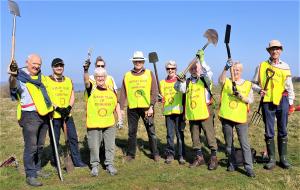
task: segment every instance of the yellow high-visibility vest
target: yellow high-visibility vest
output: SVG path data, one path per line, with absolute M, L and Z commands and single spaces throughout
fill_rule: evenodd
M 160 82 L 161 94 L 164 98 L 165 101 L 163 105 L 163 115 L 180 114 L 183 112 L 182 98 L 183 94 L 182 93 L 175 90 L 174 85 L 176 81 L 170 82 L 165 80 L 161 80 Z
M 186 110 L 185 115 L 187 120 L 204 120 L 208 118 L 209 117 L 209 113 L 208 108 L 206 102 L 205 88 L 203 83 L 201 80 L 197 80 L 197 82 L 195 83 L 190 82 L 187 88 L 186 97 L 186 104 L 185 108 Z
M 146 108 L 150 107 L 150 95 L 152 79 L 150 70 L 146 69 L 144 73 L 142 75 L 138 76 L 133 75 L 130 71 L 125 74 L 124 81 L 127 95 L 128 105 L 130 109 L 137 108 Z
M 114 111 L 116 107 L 117 103 L 117 97 L 115 93 L 115 92 L 110 89 L 102 90 L 98 90 L 100 89 L 96 88 L 92 90 L 90 95 L 87 99 L 87 114 L 86 119 L 87 125 L 86 123 L 87 128 L 104 128 L 111 127 L 115 124 Z
M 232 86 L 232 82 L 230 79 L 226 78 L 224 85 L 221 92 L 219 112 L 219 117 L 239 123 L 246 123 L 247 121 L 247 114 L 249 106 L 249 105 L 239 99 L 234 95 L 233 96 Z M 239 85 L 237 83 L 236 87 L 243 97 L 248 97 L 251 90 L 252 83 L 249 81 L 245 81 L 243 84 Z
M 288 68 L 288 70 L 281 69 L 274 66 L 273 66 L 266 61 L 260 64 L 259 71 L 259 79 L 260 85 L 263 89 L 264 87 L 267 79 L 266 70 L 268 68 L 272 69 L 275 73 L 273 77 L 271 78 L 267 87 L 266 95 L 264 97 L 263 102 L 273 102 L 273 104 L 278 105 L 279 105 L 282 97 L 282 94 L 285 90 L 285 83 L 287 76 L 291 76 L 291 72 Z
M 24 85 L 26 86 L 35 106 L 37 111 L 39 115 L 44 116 L 48 114 L 49 112 L 53 111 L 53 106 L 47 107 L 46 103 L 45 102 L 44 97 L 41 90 L 33 84 L 32 84 L 28 82 Z M 17 107 L 17 119 L 20 120 L 21 118 L 21 106 L 20 101 Z M 47 84 L 47 80 L 45 76 L 43 74 L 41 77 L 41 81 L 45 86 L 46 88 Z M 38 76 L 31 76 L 31 78 L 35 80 L 38 79 Z
M 73 88 L 72 80 L 70 78 L 66 77 L 64 77 L 64 81 L 58 82 L 57 82 L 53 80 L 49 77 L 47 77 L 47 91 L 49 96 L 51 100 L 54 105 L 59 107 L 64 108 L 68 107 L 70 104 L 70 100 Z M 61 114 L 56 111 L 54 111 L 53 118 L 61 118 Z

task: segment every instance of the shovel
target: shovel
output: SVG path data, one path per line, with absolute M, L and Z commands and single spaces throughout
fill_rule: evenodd
M 250 124 L 251 125 L 259 125 L 260 121 L 261 121 L 262 115 L 260 112 L 261 107 L 262 107 L 264 97 L 265 96 L 261 97 L 260 103 L 257 111 L 254 112 L 251 119 Z M 267 68 L 266 71 L 266 77 L 267 77 L 265 85 L 263 91 L 267 90 L 267 87 L 270 79 L 274 76 L 275 72 L 271 69 Z
M 158 63 L 158 57 L 156 52 L 150 52 L 148 56 L 150 64 L 151 63 L 153 63 L 154 67 L 155 74 L 158 90 L 159 92 L 158 97 L 161 99 L 162 98 L 160 86 L 158 75 L 156 64 L 157 61 Z
M 8 3 L 10 12 L 13 16 L 13 22 L 12 37 L 12 41 L 11 56 L 10 63 L 7 70 L 8 74 L 17 75 L 17 70 L 16 72 L 14 68 L 13 70 L 12 64 L 15 60 L 15 40 L 16 22 L 16 16 L 19 16 L 20 18 L 20 13 L 19 8 L 17 3 L 11 0 L 8 0 Z
M 211 43 L 212 43 L 216 46 L 218 42 L 218 34 L 216 30 L 212 29 L 208 29 L 208 31 L 207 29 L 203 36 L 207 38 L 207 42 L 202 48 L 202 50 L 205 50 L 207 46 Z M 198 61 L 198 57 L 196 56 L 189 64 L 183 72 L 183 76 L 185 76 L 188 71 L 192 65 L 193 65 Z M 177 75 L 177 78 L 181 81 L 185 80 L 184 79 Z
M 65 138 L 66 151 L 67 149 L 66 154 L 64 159 L 64 163 L 66 168 L 67 173 L 69 173 L 74 170 L 74 165 L 72 160 L 70 154 L 68 135 L 66 121 L 66 120 L 65 118 L 63 123 L 64 131 L 63 129 Z

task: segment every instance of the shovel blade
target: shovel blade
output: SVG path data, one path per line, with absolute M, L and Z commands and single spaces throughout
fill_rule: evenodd
M 8 0 L 8 4 L 11 15 L 12 14 L 20 17 L 20 13 L 19 8 L 17 3 L 11 0 Z
M 216 46 L 218 42 L 218 34 L 216 30 L 214 29 L 208 29 L 204 34 L 203 36 L 206 37 L 209 43 L 212 43 Z
M 64 162 L 67 173 L 69 173 L 73 171 L 74 170 L 74 166 L 71 158 L 70 155 L 68 155 L 64 158 Z
M 148 59 L 149 57 L 149 61 L 150 63 L 154 63 L 158 62 L 158 57 L 156 52 L 151 52 L 150 54 L 149 52 Z

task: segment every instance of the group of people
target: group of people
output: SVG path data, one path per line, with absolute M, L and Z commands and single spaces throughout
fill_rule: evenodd
M 200 135 L 202 130 L 207 140 L 208 146 L 211 151 L 208 166 L 208 170 L 215 170 L 218 166 L 217 152 L 218 148 L 214 126 L 215 112 L 213 105 L 214 98 L 211 92 L 213 73 L 204 58 L 204 50 L 199 50 L 189 70 L 191 76 L 187 78 L 184 73 L 177 73 L 177 63 L 172 60 L 168 61 L 165 66 L 167 77 L 157 85 L 155 76 L 152 72 L 144 67 L 146 59 L 141 51 L 135 51 L 132 58 L 133 68 L 124 75 L 119 97 L 117 97 L 117 87 L 113 78 L 105 71 L 106 63 L 101 56 L 97 57 L 93 74 L 89 76 L 90 59 L 86 60 L 83 66 L 83 74 L 85 89 L 87 138 L 90 155 L 91 176 L 98 176 L 100 161 L 100 146 L 104 146 L 106 171 L 111 175 L 118 174 L 114 164 L 116 128 L 122 128 L 126 109 L 128 124 L 128 139 L 127 152 L 124 159 L 129 162 L 135 159 L 136 153 L 138 122 L 142 117 L 149 139 L 149 145 L 153 160 L 157 162 L 161 159 L 157 145 L 157 139 L 154 122 L 154 107 L 157 101 L 163 103 L 163 114 L 165 118 L 167 144 L 164 152 L 166 157 L 165 163 L 170 164 L 176 157 L 181 165 L 185 164 L 185 148 L 184 137 L 185 121 L 189 122 L 194 158 L 189 167 L 194 168 L 205 164 Z M 239 61 L 227 60 L 224 69 L 219 77 L 219 83 L 222 87 L 218 116 L 222 124 L 228 159 L 227 171 L 234 172 L 237 166 L 235 162 L 233 140 L 233 131 L 236 127 L 238 139 L 243 153 L 244 165 L 247 176 L 254 177 L 253 162 L 248 137 L 248 126 L 247 119 L 250 105 L 254 100 L 253 91 L 259 93 L 262 98 L 262 113 L 265 126 L 265 138 L 269 160 L 263 168 L 270 170 L 274 168 L 276 164 L 275 156 L 274 129 L 275 116 L 277 120 L 278 134 L 278 151 L 280 158 L 280 166 L 289 169 L 290 165 L 287 160 L 287 132 L 288 114 L 293 111 L 294 92 L 289 65 L 280 59 L 280 55 L 283 50 L 281 43 L 277 40 L 272 40 L 266 49 L 270 55 L 269 59 L 258 65 L 253 82 L 242 79 L 243 66 Z M 61 127 L 68 136 L 72 160 L 75 167 L 84 167 L 88 166 L 82 162 L 78 148 L 78 139 L 73 119 L 71 114 L 75 98 L 71 79 L 63 75 L 64 67 L 64 61 L 58 57 L 52 60 L 53 75 L 45 76 L 41 74 L 41 67 L 42 61 L 39 55 L 33 54 L 28 56 L 26 63 L 26 68 L 19 69 L 15 61 L 12 62 L 10 68 L 14 70 L 9 79 L 12 98 L 19 101 L 17 112 L 19 124 L 22 128 L 25 146 L 24 151 L 24 164 L 26 176 L 26 181 L 29 185 L 38 186 L 43 185 L 37 178 L 49 176 L 41 168 L 41 155 L 50 123 L 52 121 L 57 145 L 59 144 L 60 131 Z M 177 158 L 174 143 L 174 131 L 177 138 Z M 271 79 L 267 81 L 269 70 L 275 73 Z M 233 78 L 226 77 L 227 71 L 231 70 Z M 53 155 L 51 161 L 52 165 L 57 166 Z

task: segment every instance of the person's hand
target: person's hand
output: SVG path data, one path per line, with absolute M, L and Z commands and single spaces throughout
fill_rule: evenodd
M 18 66 L 16 61 L 14 60 L 12 60 L 10 66 L 10 71 L 13 72 L 17 72 L 18 70 Z
M 238 91 L 237 90 L 234 94 L 238 99 L 242 100 L 243 98 L 242 94 Z
M 262 89 L 261 89 L 259 93 L 261 97 L 264 97 L 266 93 L 266 91 Z
M 224 68 L 226 71 L 230 69 L 233 64 L 233 62 L 231 58 L 229 58 L 226 63 Z
M 288 114 L 290 115 L 290 114 L 294 113 L 295 109 L 294 105 L 289 105 L 289 110 Z
M 84 71 L 87 72 L 91 63 L 90 59 L 88 59 L 84 61 L 86 62 L 83 64 Z
M 158 102 L 160 103 L 164 103 L 165 101 L 164 97 L 162 95 L 158 94 Z
M 55 110 L 56 111 L 61 115 L 61 118 L 66 118 L 64 117 L 68 116 L 66 112 L 67 112 L 66 108 L 56 107 Z
M 68 115 L 69 117 L 72 107 L 70 104 L 67 108 L 66 107 L 64 111 L 67 117 Z
M 152 105 L 151 105 L 148 110 L 147 112 L 146 110 L 146 116 L 148 117 L 152 117 L 154 112 L 153 107 Z
M 204 61 L 204 51 L 201 49 L 197 51 L 196 55 L 200 61 L 201 65 Z
M 186 79 L 186 75 L 182 72 L 181 72 L 178 74 L 177 75 L 178 80 L 183 81 L 187 80 Z
M 123 119 L 119 119 L 117 124 L 116 125 L 117 130 L 118 129 L 122 129 L 123 127 Z

